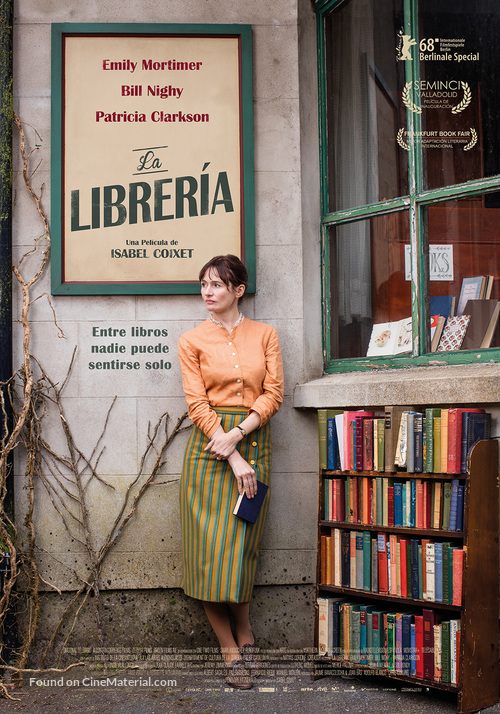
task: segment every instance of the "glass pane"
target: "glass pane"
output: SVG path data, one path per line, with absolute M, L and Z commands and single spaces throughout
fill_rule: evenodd
M 444 351 L 500 346 L 498 322 L 500 291 L 500 206 L 492 207 L 488 205 L 487 194 L 473 198 L 451 201 L 428 207 L 424 212 L 424 225 L 429 247 L 429 264 L 430 294 L 429 315 L 435 318 L 439 316 L 443 318 L 438 326 L 438 333 L 444 322 L 444 327 L 440 342 L 433 350 Z M 445 336 L 449 331 L 451 337 L 448 341 Z
M 466 2 L 454 0 L 421 0 L 418 55 L 419 61 L 420 82 L 411 89 L 416 107 L 421 107 L 424 188 L 437 188 L 500 174 L 500 94 L 496 77 L 500 59 L 500 5 L 497 0 L 477 0 Z
M 407 336 L 409 320 L 411 334 L 411 281 L 404 261 L 410 245 L 408 212 L 398 212 L 329 228 L 331 324 L 330 335 L 331 357 L 335 359 L 385 355 L 411 352 L 411 342 L 398 343 L 397 330 Z
M 398 61 L 395 49 L 397 35 L 403 25 L 402 0 L 388 0 L 381 3 L 369 3 L 365 0 L 349 0 L 326 19 L 326 45 L 328 160 L 329 212 L 365 205 L 408 194 L 407 170 L 408 154 L 397 142 L 399 127 L 406 126 L 406 109 L 401 100 L 404 83 L 404 62 Z

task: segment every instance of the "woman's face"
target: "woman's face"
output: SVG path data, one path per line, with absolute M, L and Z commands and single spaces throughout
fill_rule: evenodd
M 201 281 L 201 294 L 207 308 L 211 312 L 216 313 L 224 313 L 230 311 L 237 306 L 238 299 L 244 294 L 244 286 L 242 285 L 235 288 L 231 285 L 227 286 L 220 278 L 216 269 L 210 269 L 203 277 Z

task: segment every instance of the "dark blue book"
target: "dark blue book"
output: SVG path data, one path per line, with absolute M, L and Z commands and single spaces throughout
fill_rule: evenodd
M 436 542 L 434 546 L 435 548 L 435 602 L 443 602 L 443 542 Z
M 340 461 L 340 455 L 335 418 L 327 418 L 327 470 L 340 470 L 341 466 Z
M 453 479 L 451 488 L 450 511 L 450 515 L 449 530 L 453 531 L 457 529 L 457 510 L 458 488 L 459 483 L 458 479 Z
M 464 500 L 465 485 L 459 483 L 457 491 L 457 512 L 456 531 L 462 531 L 463 529 Z
M 394 527 L 402 527 L 403 523 L 402 508 L 403 510 L 402 501 L 402 483 L 394 483 Z
M 402 668 L 403 674 L 410 675 L 411 665 L 411 627 L 412 615 L 408 613 L 403 613 L 402 618 Z
M 442 296 L 430 296 L 430 316 L 440 315 L 447 317 L 452 317 L 455 313 L 455 303 L 456 299 L 455 296 L 446 295 Z
M 411 561 L 411 576 L 410 580 L 411 586 L 411 599 L 419 599 L 419 580 L 418 567 L 419 563 L 418 552 L 418 539 L 410 539 Z
M 341 531 L 341 583 L 342 587 L 350 588 L 350 531 Z
M 232 513 L 236 516 L 251 523 L 255 523 L 259 514 L 268 490 L 268 486 L 264 483 L 258 480 L 257 481 L 257 494 L 252 498 L 248 498 L 245 493 L 239 496 L 235 507 Z
M 461 461 L 460 472 L 465 474 L 467 470 L 467 458 L 473 446 L 480 440 L 485 439 L 489 439 L 491 434 L 491 413 L 486 413 L 462 412 L 462 419 Z

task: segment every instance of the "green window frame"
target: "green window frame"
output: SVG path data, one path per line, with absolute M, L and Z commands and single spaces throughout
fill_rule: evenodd
M 424 212 L 427 207 L 447 201 L 498 191 L 500 187 L 500 175 L 478 179 L 434 189 L 423 190 L 423 176 L 422 155 L 420 142 L 414 138 L 420 130 L 420 115 L 406 108 L 407 130 L 409 134 L 408 171 L 409 194 L 405 196 L 342 210 L 329 212 L 329 193 L 327 157 L 328 153 L 327 119 L 326 20 L 330 13 L 341 5 L 346 0 L 315 0 L 314 7 L 317 17 L 320 164 L 322 285 L 323 325 L 323 348 L 325 372 L 330 373 L 348 371 L 369 371 L 376 369 L 443 364 L 480 364 L 500 361 L 500 348 L 494 348 L 432 353 L 425 349 L 427 325 L 426 312 L 426 289 L 424 247 Z M 397 211 L 407 211 L 409 216 L 412 273 L 411 278 L 411 304 L 413 349 L 411 355 L 384 357 L 367 357 L 334 359 L 330 353 L 330 330 L 331 320 L 330 289 L 330 262 L 328 232 L 330 228 L 355 221 L 390 214 Z M 403 0 L 404 20 L 404 31 L 420 43 L 418 19 L 418 0 Z M 416 82 L 419 78 L 419 62 L 405 62 L 405 82 Z

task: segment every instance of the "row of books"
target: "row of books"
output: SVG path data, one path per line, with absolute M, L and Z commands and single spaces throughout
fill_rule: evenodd
M 443 352 L 467 349 L 482 349 L 491 347 L 498 327 L 500 312 L 500 302 L 490 299 L 493 285 L 493 276 L 474 276 L 463 279 L 462 287 L 457 306 L 455 295 L 430 296 L 430 320 L 431 352 Z M 410 353 L 412 349 L 412 317 L 406 317 L 399 320 L 373 324 L 367 351 L 367 357 L 387 356 Z
M 464 549 L 450 543 L 426 538 L 408 538 L 392 534 L 332 528 L 329 534 L 320 535 L 320 580 L 322 584 L 345 588 L 350 588 L 411 599 L 428 600 L 458 606 L 462 604 L 462 581 Z
M 319 597 L 317 601 L 318 611 L 318 649 L 321 656 L 388 670 L 426 680 L 456 684 L 459 680 L 460 644 L 461 623 L 459 619 L 444 619 L 441 612 L 425 608 L 420 612 L 398 612 L 383 610 L 373 605 L 356 603 L 339 598 Z
M 358 410 L 354 411 L 318 409 L 318 428 L 320 468 L 326 470 L 394 472 L 399 468 L 414 473 L 466 473 L 468 454 L 478 440 L 491 438 L 491 414 L 477 408 L 428 408 L 419 411 L 412 407 L 387 406 L 383 417 L 375 415 L 374 411 Z
M 351 476 L 324 479 L 323 502 L 323 520 L 389 527 L 405 527 L 459 531 L 463 530 L 465 484 L 458 479 L 444 480 L 409 479 L 402 482 L 391 477 Z

